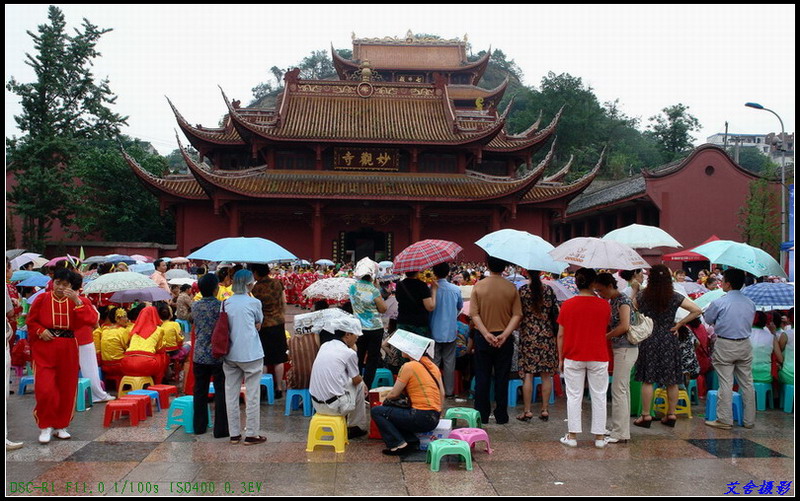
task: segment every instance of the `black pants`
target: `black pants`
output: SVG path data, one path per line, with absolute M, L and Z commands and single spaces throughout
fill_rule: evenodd
M 475 364 L 474 368 L 476 380 L 475 407 L 481 414 L 482 423 L 487 423 L 491 412 L 491 406 L 489 386 L 492 375 L 494 375 L 494 389 L 496 405 L 494 412 L 495 418 L 498 424 L 508 423 L 508 380 L 512 362 L 514 341 L 510 336 L 500 348 L 493 348 L 479 332 L 475 339 Z M 496 337 L 503 332 L 495 332 Z
M 225 378 L 222 364 L 203 364 L 193 363 L 193 372 L 195 378 L 193 392 L 193 406 L 194 412 L 193 421 L 195 434 L 204 434 L 208 427 L 208 397 L 210 380 L 213 375 L 215 389 L 214 400 L 215 406 L 213 432 L 215 438 L 229 437 L 226 402 L 225 397 Z
M 360 370 L 365 368 L 364 379 L 367 388 L 371 388 L 377 368 L 379 368 L 382 362 L 380 352 L 383 336 L 383 329 L 376 329 L 374 330 L 364 330 L 362 336 L 358 337 L 357 342 L 357 351 Z

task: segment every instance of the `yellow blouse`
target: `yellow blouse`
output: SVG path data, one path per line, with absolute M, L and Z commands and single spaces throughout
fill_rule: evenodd
M 218 293 L 216 297 L 218 300 L 223 301 L 230 297 L 234 294 L 232 290 L 232 286 L 227 286 L 219 285 L 219 289 Z M 198 301 L 203 298 L 201 293 L 197 293 L 193 298 L 194 301 Z
M 134 334 L 131 338 L 130 344 L 127 351 L 140 351 L 144 352 L 155 353 L 164 347 L 164 333 L 162 327 L 159 327 L 155 332 L 146 339 L 142 338 L 138 334 Z
M 119 327 L 115 328 L 107 328 L 103 330 L 101 341 L 101 357 L 103 361 L 113 361 L 120 360 L 123 356 L 130 342 L 130 328 L 124 328 Z
M 179 348 L 183 345 L 184 339 L 180 325 L 174 321 L 164 321 L 161 326 L 163 333 L 163 345 L 167 348 L 173 348 L 177 347 Z

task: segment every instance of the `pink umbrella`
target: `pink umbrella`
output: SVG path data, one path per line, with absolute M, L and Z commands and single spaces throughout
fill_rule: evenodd
M 454 242 L 432 239 L 417 242 L 411 245 L 398 254 L 395 259 L 393 270 L 396 273 L 403 273 L 411 271 L 421 271 L 437 264 L 453 261 L 463 248 Z
M 568 299 L 577 295 L 575 291 L 565 284 L 559 281 L 555 280 L 543 280 L 542 283 L 551 287 L 556 295 L 557 300 L 561 301 L 565 301 Z
M 73 262 L 74 263 L 79 263 L 80 261 L 78 257 L 67 254 L 69 255 L 65 256 L 54 258 L 49 261 L 44 265 L 47 266 L 53 266 L 57 263 L 61 261 L 69 260 Z
M 130 257 L 137 260 L 138 261 L 149 262 L 153 262 L 155 259 L 153 257 L 139 254 L 134 254 L 130 256 Z

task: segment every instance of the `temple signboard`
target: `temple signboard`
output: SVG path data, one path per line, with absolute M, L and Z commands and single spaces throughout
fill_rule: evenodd
M 388 148 L 367 148 L 357 147 L 353 148 L 337 147 L 334 150 L 334 169 L 366 170 L 399 171 L 399 150 Z

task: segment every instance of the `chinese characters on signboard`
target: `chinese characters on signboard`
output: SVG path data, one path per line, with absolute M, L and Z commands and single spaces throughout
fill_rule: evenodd
M 334 169 L 372 170 L 395 171 L 399 170 L 399 150 L 395 149 L 381 148 L 340 148 L 334 148 Z

